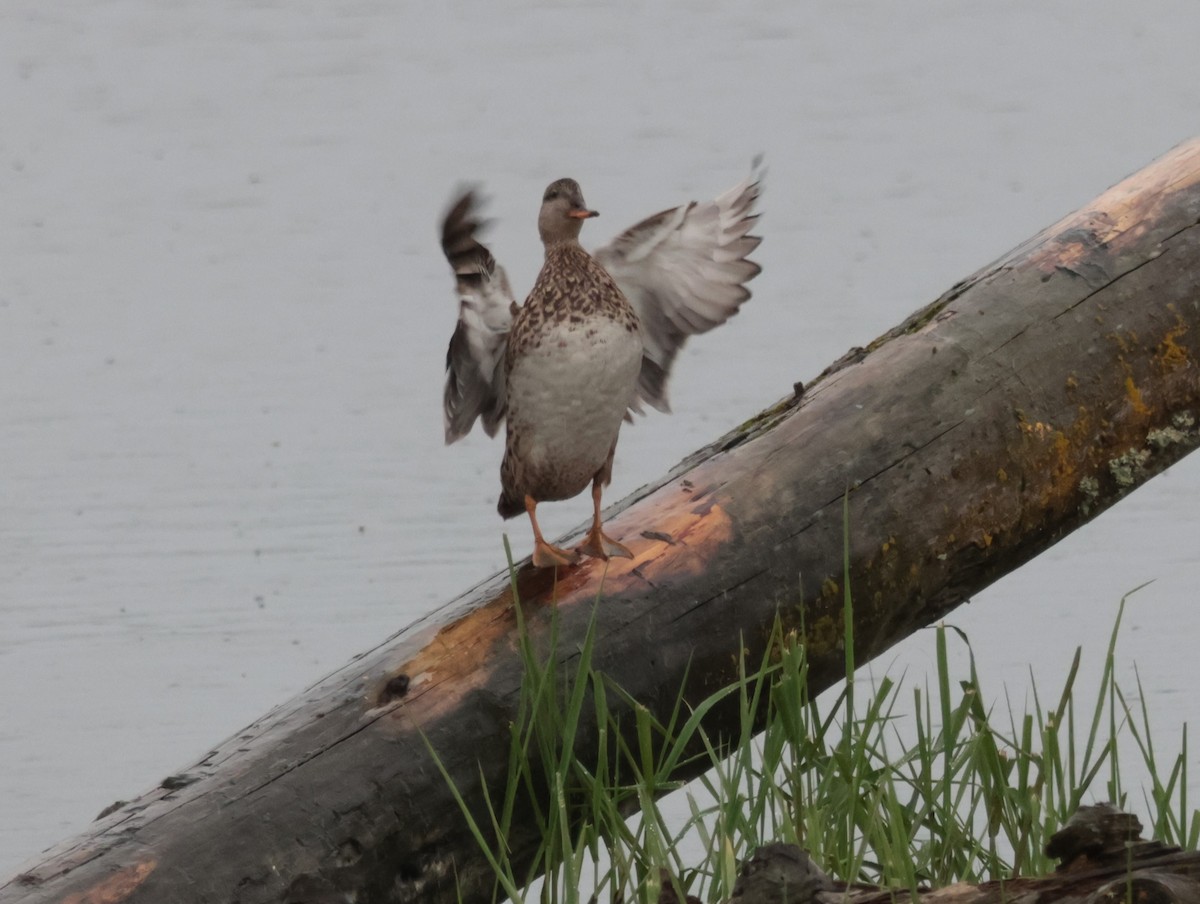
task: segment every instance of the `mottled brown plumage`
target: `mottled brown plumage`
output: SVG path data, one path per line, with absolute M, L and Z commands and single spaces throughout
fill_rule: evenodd
M 592 257 L 577 242 L 583 221 L 598 214 L 585 206 L 579 184 L 563 178 L 546 187 L 537 225 L 545 248 L 545 262 L 525 305 L 516 307 L 503 270 L 475 236 L 480 224 L 474 192 L 467 191 L 449 210 L 443 224 L 442 247 L 455 272 L 461 312 L 448 353 L 444 404 L 447 443 L 462 437 L 479 417 L 490 436 L 504 419 L 506 436 L 498 510 L 505 519 L 526 511 L 535 533 L 534 565 L 543 566 L 573 564 L 581 553 L 601 558 L 632 553 L 601 531 L 600 509 L 602 489 L 609 482 L 620 425 L 643 402 L 667 411 L 666 383 L 673 360 L 687 337 L 725 322 L 750 295 L 743 285 L 759 271 L 746 257 L 761 241 L 748 233 L 756 218 L 751 212 L 760 187 L 757 174 L 714 201 L 663 211 L 628 230 Z M 536 520 L 537 503 L 574 497 L 591 483 L 594 522 L 578 551 L 563 550 L 544 541 Z
M 583 220 L 598 215 L 586 207 L 578 183 L 565 178 L 548 186 L 539 215 L 539 231 L 545 247 L 545 261 L 529 297 L 512 322 L 505 357 L 507 421 L 505 453 L 501 466 L 501 494 L 497 509 L 505 519 L 527 511 L 535 534 L 534 564 L 540 567 L 578 562 L 578 554 L 546 543 L 535 520 L 538 502 L 571 498 L 592 483 L 595 508 L 593 526 L 580 551 L 592 556 L 631 555 L 627 549 L 604 535 L 600 526 L 601 488 L 610 481 L 612 460 L 622 419 L 633 400 L 643 347 L 636 315 L 610 275 L 577 243 Z
M 590 317 L 609 317 L 622 323 L 628 331 L 635 332 L 639 330 L 638 318 L 612 277 L 577 243 L 559 243 L 546 248 L 544 265 L 525 305 L 520 309 L 512 324 L 506 359 L 510 365 L 512 357 L 543 341 L 547 321 L 563 320 L 580 325 Z
M 573 391 L 575 397 L 566 399 L 567 408 L 576 401 L 586 409 L 582 415 L 593 421 L 603 413 L 607 427 L 589 449 L 576 449 L 569 460 L 545 459 L 537 454 L 536 437 L 547 432 L 565 434 L 560 446 L 578 433 L 578 425 L 566 420 L 549 425 L 526 416 L 524 406 L 536 387 L 509 396 L 506 449 L 501 468 L 502 492 L 497 510 L 505 519 L 525 511 L 527 494 L 539 501 L 567 499 L 577 495 L 599 472 L 600 466 L 581 476 L 598 459 L 602 463 L 615 445 L 622 418 L 632 400 L 643 347 L 637 316 L 609 274 L 573 240 L 548 243 L 542 269 L 527 300 L 512 323 L 505 360 L 507 374 L 525 368 L 558 396 Z M 555 368 L 567 363 L 580 377 L 571 383 L 551 375 Z M 612 366 L 619 368 L 608 398 L 600 397 Z M 609 474 L 603 474 L 601 484 L 608 483 Z

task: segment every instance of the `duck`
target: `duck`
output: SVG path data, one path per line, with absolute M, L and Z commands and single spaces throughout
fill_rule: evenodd
M 457 321 L 447 349 L 443 407 L 445 443 L 452 444 L 470 433 L 477 421 L 490 438 L 506 426 L 497 511 L 506 520 L 526 513 L 533 531 L 532 565 L 538 569 L 577 565 L 584 558 L 633 557 L 631 550 L 602 531 L 602 494 L 610 481 L 620 426 L 648 407 L 669 413 L 667 388 L 672 366 L 688 338 L 724 324 L 751 296 L 746 284 L 762 271 L 750 257 L 762 240 L 753 233 L 764 172 L 758 157 L 746 178 L 711 201 L 685 203 L 645 218 L 593 252 L 585 251 L 579 240 L 584 222 L 600 215 L 586 204 L 578 182 L 568 177 L 555 180 L 544 190 L 537 221 L 545 259 L 528 297 L 518 306 L 505 270 L 479 238 L 485 225 L 478 189 L 467 187 L 452 201 L 442 219 L 441 247 L 454 275 L 459 304 Z M 537 522 L 537 505 L 576 497 L 591 485 L 592 522 L 581 544 L 572 550 L 546 541 Z

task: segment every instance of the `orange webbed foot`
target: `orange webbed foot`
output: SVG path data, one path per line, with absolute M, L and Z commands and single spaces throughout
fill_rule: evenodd
M 633 553 L 625 546 L 609 537 L 597 528 L 593 528 L 583 543 L 577 549 L 578 553 L 594 558 L 606 560 L 612 557 L 633 558 Z
M 532 557 L 532 563 L 537 568 L 548 568 L 558 566 L 568 566 L 580 563 L 580 554 L 571 550 L 566 550 L 543 541 L 536 541 Z

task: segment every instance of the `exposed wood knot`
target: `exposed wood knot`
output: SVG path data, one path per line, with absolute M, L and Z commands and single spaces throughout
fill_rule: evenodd
M 448 881 L 452 881 L 453 871 L 453 859 L 445 857 L 421 858 L 420 863 L 404 859 L 397 864 L 397 874 L 392 886 L 390 901 L 394 901 L 398 904 L 420 904 L 431 899 L 431 889 L 441 887 Z
M 360 842 L 354 838 L 348 838 L 340 844 L 338 848 L 335 863 L 340 868 L 344 868 L 352 866 L 362 859 L 363 853 L 363 848 Z
M 382 706 L 404 697 L 408 692 L 411 681 L 407 674 L 402 673 L 396 675 L 389 679 L 380 692 L 376 704 L 378 706 Z

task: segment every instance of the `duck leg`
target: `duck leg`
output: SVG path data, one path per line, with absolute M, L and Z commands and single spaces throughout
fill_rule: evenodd
M 604 534 L 601 528 L 601 499 L 603 486 L 609 481 L 615 448 L 615 443 L 605 465 L 593 478 L 592 493 L 594 508 L 593 522 L 585 541 L 576 549 L 581 554 L 605 560 L 615 557 L 633 558 L 633 554 L 628 548 Z
M 562 549 L 545 541 L 538 524 L 535 512 L 537 503 L 532 496 L 527 494 L 525 498 L 525 507 L 531 521 L 535 545 L 531 560 L 536 568 L 547 568 L 555 566 L 566 566 L 576 564 L 581 560 L 577 552 Z

